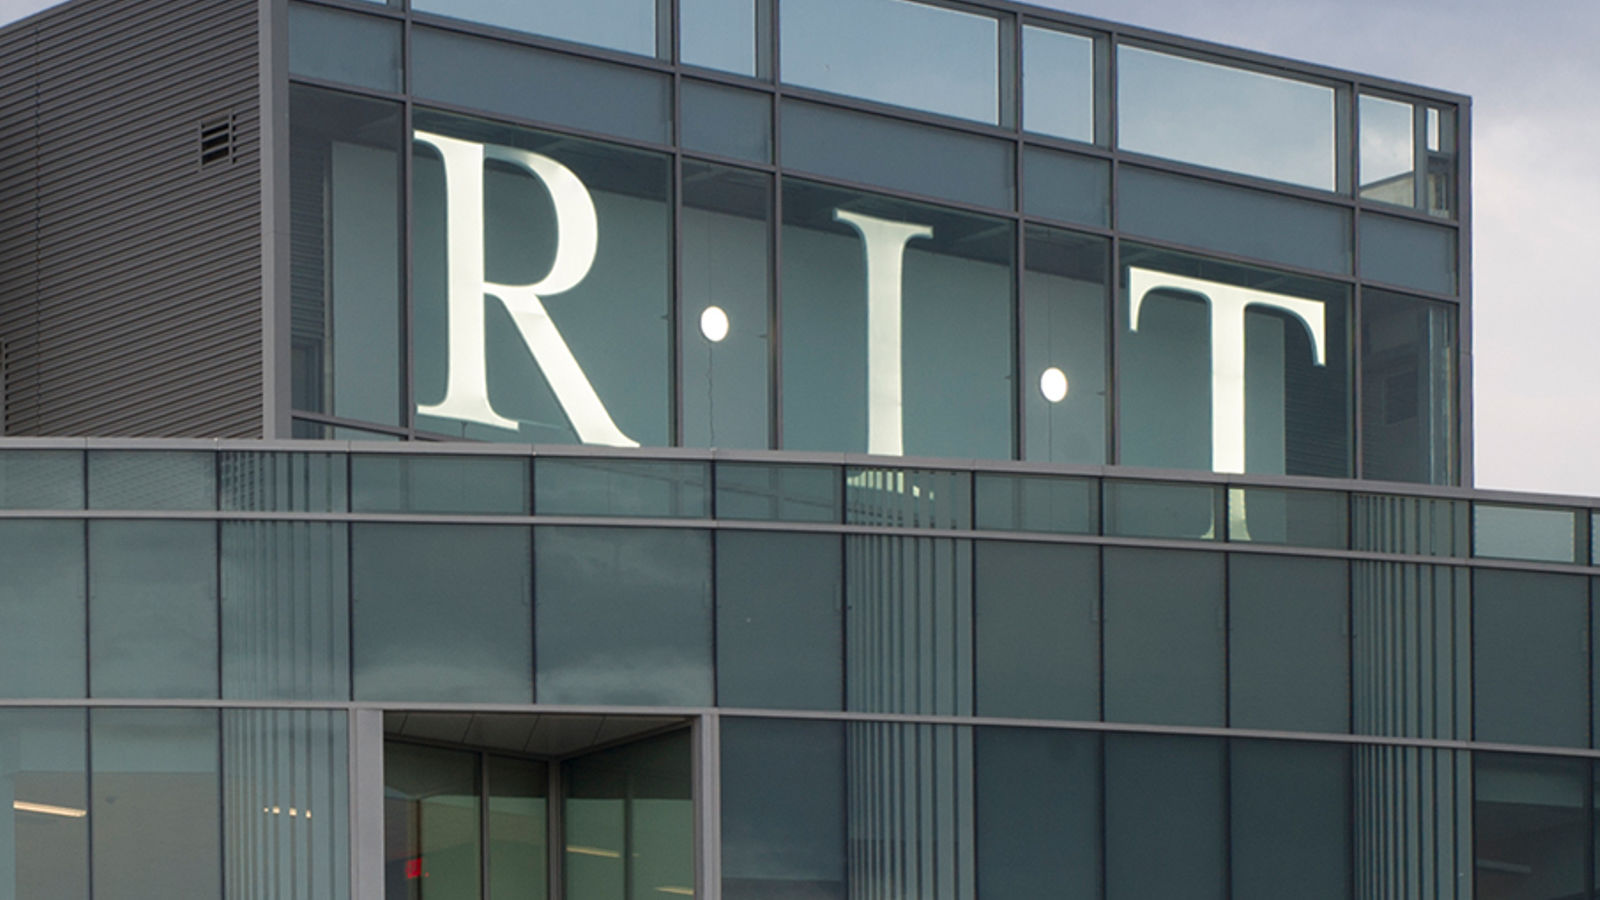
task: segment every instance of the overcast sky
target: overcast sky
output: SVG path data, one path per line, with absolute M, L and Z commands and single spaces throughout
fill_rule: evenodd
M 1600 253 L 1600 0 L 1237 0 L 1040 0 L 1051 7 L 1463 93 L 1473 96 L 1473 146 L 1477 485 L 1484 487 L 1600 496 Z M 0 0 L 0 23 L 54 4 L 49 0 Z

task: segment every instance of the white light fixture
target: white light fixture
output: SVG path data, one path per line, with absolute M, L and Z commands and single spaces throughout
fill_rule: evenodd
M 35 813 L 66 818 L 84 818 L 87 814 L 87 810 L 18 800 L 13 802 L 13 808 L 18 811 Z
M 1052 403 L 1059 403 L 1067 396 L 1069 388 L 1068 378 L 1059 367 L 1048 367 L 1041 375 L 1039 384 L 1040 390 L 1046 400 Z
M 620 859 L 622 854 L 618 851 L 589 846 L 575 845 L 569 845 L 565 848 L 568 853 L 614 859 Z
M 726 312 L 720 307 L 713 305 L 706 308 L 702 313 L 700 319 L 700 328 L 704 336 L 711 342 L 720 342 L 726 338 L 729 332 L 730 324 Z
M 290 817 L 299 817 L 303 813 L 295 807 L 291 807 L 286 810 L 276 805 L 271 807 L 263 807 L 262 813 L 276 815 L 280 815 L 286 812 Z M 311 812 L 307 809 L 303 814 L 306 819 L 311 818 Z
M 694 892 L 691 888 L 675 886 L 660 886 L 655 889 L 663 893 L 684 896 L 694 896 Z

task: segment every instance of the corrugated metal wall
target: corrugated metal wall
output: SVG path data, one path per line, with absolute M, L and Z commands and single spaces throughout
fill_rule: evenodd
M 260 197 L 257 0 L 82 0 L 0 32 L 0 346 L 4 350 L 5 434 L 69 435 L 260 436 L 262 416 Z M 218 161 L 201 164 L 202 125 L 232 122 L 232 147 Z

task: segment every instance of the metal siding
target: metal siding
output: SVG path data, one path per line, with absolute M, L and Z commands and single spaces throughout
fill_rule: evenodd
M 164 0 L 158 3 L 82 0 L 0 31 L 0 337 L 6 353 L 5 434 L 259 437 L 262 425 L 257 0 Z M 231 113 L 235 148 L 231 160 L 200 166 L 200 122 Z

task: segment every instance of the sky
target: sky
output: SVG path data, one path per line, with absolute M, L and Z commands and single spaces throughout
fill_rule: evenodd
M 1600 497 L 1600 283 L 1600 0 L 1185 0 L 1036 0 L 1040 5 L 1465 94 L 1473 96 L 1474 347 L 1476 482 L 1479 487 Z M 52 0 L 0 0 L 0 24 L 53 4 Z

